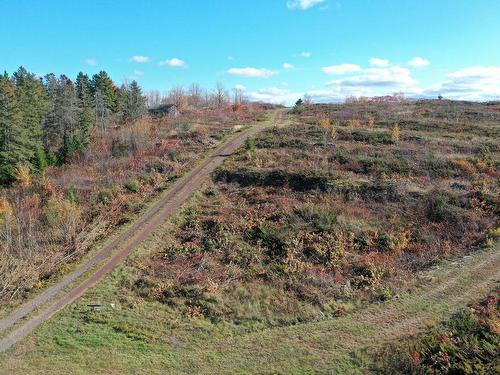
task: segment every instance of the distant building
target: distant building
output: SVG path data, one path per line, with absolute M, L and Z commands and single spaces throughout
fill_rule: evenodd
M 174 104 L 164 104 L 159 106 L 152 108 L 149 109 L 149 114 L 151 117 L 158 118 L 169 116 L 173 117 L 177 117 L 179 114 L 179 112 L 177 108 Z

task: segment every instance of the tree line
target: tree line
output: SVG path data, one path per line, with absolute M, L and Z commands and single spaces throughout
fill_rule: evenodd
M 90 77 L 81 71 L 73 81 L 65 75 L 56 76 L 50 73 L 41 78 L 21 67 L 11 77 L 5 72 L 0 77 L 0 184 L 5 185 L 15 180 L 18 168 L 22 166 L 34 171 L 41 171 L 50 165 L 63 165 L 75 154 L 85 154 L 95 130 L 105 131 L 111 124 L 132 122 L 147 114 L 146 99 L 139 84 L 135 81 L 118 87 L 104 70 Z

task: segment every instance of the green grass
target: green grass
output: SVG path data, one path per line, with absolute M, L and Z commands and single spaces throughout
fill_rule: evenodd
M 213 373 L 359 374 L 373 366 L 373 358 L 367 352 L 425 330 L 491 290 L 500 276 L 499 248 L 492 238 L 488 243 L 493 247 L 462 258 L 450 259 L 423 273 L 417 272 L 447 256 L 469 253 L 472 244 L 483 243 L 489 228 L 495 225 L 493 193 L 497 190 L 492 163 L 480 150 L 486 144 L 495 158 L 497 125 L 484 124 L 469 133 L 450 134 L 456 123 L 421 119 L 413 123 L 401 123 L 402 143 L 391 144 L 389 130 L 395 121 L 390 110 L 372 129 L 350 129 L 341 124 L 336 142 L 328 146 L 314 119 L 289 119 L 287 128 L 273 127 L 255 136 L 214 175 L 221 180 L 206 184 L 172 221 L 166 223 L 105 280 L 45 324 L 8 354 L 0 354 L 0 373 L 60 374 Z M 452 159 L 474 156 L 484 165 L 462 163 L 464 170 L 459 172 Z M 90 312 L 88 303 L 103 303 L 102 311 Z M 480 194 L 474 184 L 479 179 L 487 182 Z M 470 134 L 480 135 L 468 150 Z M 487 205 L 477 206 L 476 196 Z M 338 107 L 330 106 L 323 109 L 335 112 Z M 323 106 L 311 106 L 318 112 Z
M 362 350 L 374 344 L 381 345 L 412 333 L 417 333 L 428 325 L 432 325 L 461 308 L 479 292 L 485 293 L 493 287 L 498 277 L 498 246 L 465 259 L 462 264 L 447 262 L 421 276 L 422 282 L 409 285 L 410 293 L 402 292 L 399 297 L 386 303 L 376 304 L 337 318 L 319 319 L 313 322 L 282 327 L 266 328 L 261 325 L 248 323 L 239 325 L 225 322 L 216 323 L 203 318 L 190 318 L 179 314 L 177 310 L 161 303 L 143 300 L 123 287 L 131 278 L 133 270 L 128 264 L 119 267 L 99 285 L 44 325 L 11 352 L 0 355 L 0 373 L 19 374 L 125 374 L 148 373 L 153 374 L 174 373 L 288 373 L 302 374 L 307 373 L 361 373 L 372 361 Z M 102 311 L 90 312 L 86 305 L 95 302 L 103 303 Z M 148 253 L 147 243 L 134 258 L 138 259 Z M 476 264 L 482 267 L 468 271 L 469 267 Z M 448 282 L 443 290 L 438 288 Z

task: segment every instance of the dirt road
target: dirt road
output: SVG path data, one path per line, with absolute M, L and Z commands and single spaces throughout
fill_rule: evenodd
M 22 306 L 0 321 L 0 335 L 6 331 L 11 330 L 6 336 L 0 339 L 0 351 L 6 350 L 41 324 L 67 305 L 74 301 L 111 271 L 114 267 L 132 252 L 134 248 L 151 234 L 179 208 L 201 185 L 214 169 L 220 165 L 226 157 L 233 153 L 236 149 L 244 143 L 245 139 L 261 130 L 267 126 L 275 125 L 284 119 L 284 111 L 277 111 L 270 120 L 251 127 L 233 136 L 214 151 L 192 171 L 174 185 L 161 199 L 115 239 L 81 266 L 69 274 L 62 280 Z M 104 264 L 87 278 L 73 286 L 78 279 L 100 264 Z M 22 319 L 39 309 L 38 313 L 20 324 Z M 64 291 L 71 286 L 70 291 Z

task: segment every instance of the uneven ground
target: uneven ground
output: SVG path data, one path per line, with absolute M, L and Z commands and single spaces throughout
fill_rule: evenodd
M 171 221 L 167 222 L 106 279 L 41 327 L 9 353 L 0 355 L 0 373 L 226 373 L 359 373 L 372 367 L 372 354 L 380 346 L 418 333 L 485 295 L 499 284 L 500 261 L 498 219 L 499 105 L 428 101 L 395 103 L 357 103 L 299 108 L 286 126 L 271 129 L 246 142 L 243 148 L 214 173 L 213 177 Z M 88 312 L 87 303 L 103 303 L 103 311 Z
M 292 326 L 260 329 L 224 323 L 211 323 L 201 318 L 186 318 L 173 314 L 168 306 L 158 303 L 146 303 L 119 287 L 128 274 L 126 267 L 120 267 L 101 284 L 40 328 L 36 334 L 23 342 L 12 352 L 0 355 L 0 372 L 11 374 L 109 374 L 220 373 L 298 373 L 360 373 L 372 362 L 362 349 L 381 346 L 394 340 L 415 333 L 448 317 L 471 301 L 493 289 L 500 282 L 500 252 L 497 246 L 453 262 L 447 262 L 424 274 L 410 287 L 410 291 L 389 302 L 374 305 L 351 315 Z M 96 301 L 103 303 L 106 307 L 102 312 L 89 312 L 85 305 Z
M 262 125 L 255 125 L 230 138 L 215 150 L 192 171 L 176 184 L 157 202 L 150 209 L 145 211 L 133 224 L 124 230 L 121 234 L 74 271 L 52 286 L 0 321 L 0 333 L 7 331 L 6 337 L 0 339 L 0 351 L 4 351 L 64 307 L 78 298 L 107 274 L 135 248 L 150 235 L 178 209 L 200 186 L 215 168 L 220 165 L 225 158 L 232 153 L 244 142 L 246 138 L 254 134 L 264 126 L 271 126 L 281 119 L 283 112 L 276 112 Z M 17 322 L 37 309 L 41 310 L 16 327 Z M 84 280 L 78 280 L 82 275 L 88 274 Z M 92 270 L 93 266 L 98 269 Z
M 236 112 L 232 109 L 189 111 L 178 116 L 159 119 L 144 119 L 132 124 L 111 127 L 105 132 L 95 129 L 89 150 L 83 155 L 75 154 L 69 163 L 59 167 L 51 167 L 39 174 L 19 176 L 17 183 L 9 187 L 0 186 L 0 303 L 14 306 L 29 293 L 41 289 L 54 278 L 69 271 L 73 263 L 89 252 L 95 243 L 104 240 L 130 221 L 166 188 L 197 164 L 201 156 L 217 146 L 224 137 L 232 132 L 233 127 L 241 127 L 264 118 L 265 110 L 259 106 L 242 106 Z

